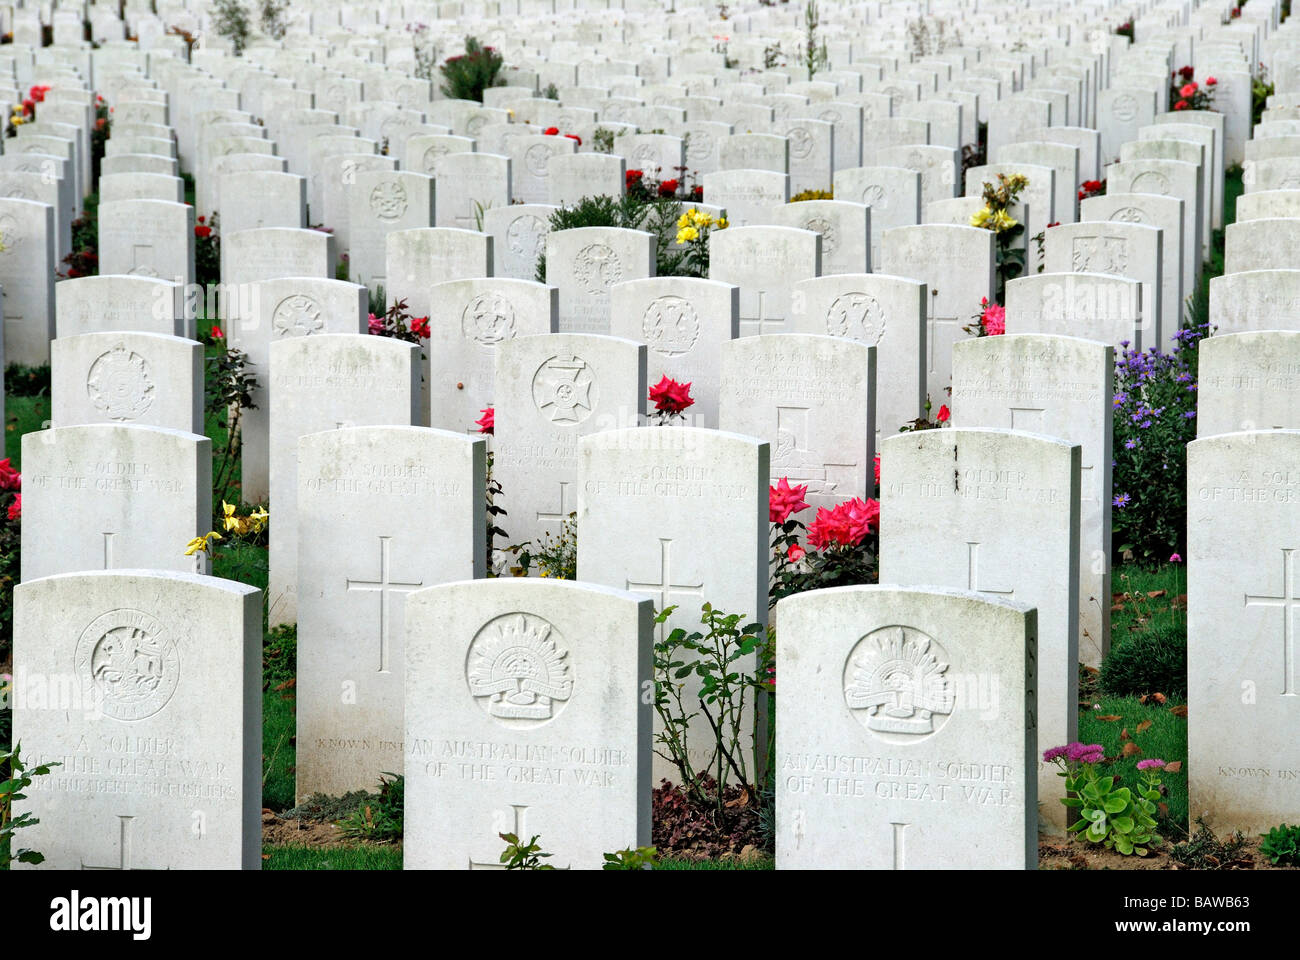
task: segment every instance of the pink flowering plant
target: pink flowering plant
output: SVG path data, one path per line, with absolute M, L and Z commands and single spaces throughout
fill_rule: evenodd
M 370 313 L 368 319 L 368 333 L 372 335 L 383 336 L 421 345 L 430 337 L 429 317 L 412 317 L 405 299 L 401 299 L 394 302 L 382 316 Z
M 19 579 L 21 516 L 21 474 L 11 466 L 10 458 L 0 459 L 0 663 L 7 658 L 12 648 L 12 590 Z
M 973 319 L 971 324 L 963 327 L 964 331 L 976 337 L 1005 335 L 1005 307 L 996 303 L 990 303 L 986 297 L 981 299 L 978 312 Z
M 1159 772 L 1164 769 L 1165 761 L 1155 758 L 1138 761 L 1139 782 L 1135 789 L 1119 784 L 1120 778 L 1100 772 L 1099 767 L 1105 760 L 1102 745 L 1075 742 L 1045 750 L 1043 760 L 1058 765 L 1069 795 L 1060 800 L 1065 806 L 1079 811 L 1079 818 L 1068 829 L 1091 843 L 1100 844 L 1123 855 L 1147 856 L 1151 847 L 1161 843 L 1154 816 L 1161 795 Z
M 830 508 L 818 508 L 814 519 L 807 525 L 792 516 L 812 508 L 804 500 L 808 485 L 791 485 L 785 477 L 769 488 L 769 520 L 772 527 L 771 544 L 773 567 L 769 590 L 770 607 L 784 597 L 816 588 L 878 582 L 878 536 L 880 505 L 876 499 L 853 498 Z

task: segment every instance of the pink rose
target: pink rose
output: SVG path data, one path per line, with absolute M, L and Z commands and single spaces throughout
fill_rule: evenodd
M 784 523 L 791 514 L 799 512 L 810 507 L 803 499 L 807 491 L 807 485 L 791 486 L 787 478 L 781 477 L 776 486 L 769 486 L 769 519 L 771 523 Z

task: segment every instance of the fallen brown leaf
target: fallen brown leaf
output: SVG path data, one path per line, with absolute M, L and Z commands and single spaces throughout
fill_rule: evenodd
M 1157 692 L 1152 694 L 1151 697 L 1156 703 L 1163 704 L 1166 702 L 1167 698 L 1161 693 Z
M 1116 604 L 1111 607 L 1111 612 L 1122 612 L 1124 608 L 1121 604 Z
M 1188 709 L 1187 705 L 1179 705 L 1170 708 L 1170 711 L 1173 715 L 1184 718 L 1188 717 Z
M 1128 757 L 1142 754 L 1142 749 L 1135 743 L 1129 742 L 1124 744 L 1121 756 Z
M 1166 764 L 1164 768 L 1165 771 L 1171 773 L 1177 773 L 1181 771 L 1183 763 L 1182 761 L 1174 761 Z
M 1135 730 L 1135 734 L 1142 734 L 1153 725 L 1151 720 L 1145 720 L 1138 724 Z
M 1096 719 L 1107 722 L 1114 722 L 1122 719 L 1122 715 L 1099 715 Z
M 1121 732 L 1120 739 L 1122 741 L 1129 741 L 1130 737 L 1127 728 L 1123 728 Z
M 1164 802 L 1159 802 L 1157 805 L 1159 811 L 1161 815 L 1167 817 L 1169 809 L 1168 804 Z
M 1147 592 L 1146 596 L 1151 599 L 1154 599 L 1162 597 L 1166 595 L 1167 591 L 1163 589 L 1152 591 Z

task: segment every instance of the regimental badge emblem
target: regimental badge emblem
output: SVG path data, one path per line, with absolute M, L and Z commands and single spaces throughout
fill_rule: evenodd
M 1149 170 L 1136 175 L 1131 182 L 1129 192 L 1165 195 L 1169 195 L 1171 191 L 1170 183 L 1167 177 L 1159 171 Z
M 574 681 L 567 650 L 560 646 L 562 638 L 552 625 L 541 617 L 525 613 L 512 613 L 493 618 L 478 631 L 470 644 L 466 666 L 468 691 L 488 714 L 509 726 L 534 726 L 556 717 L 572 696 Z
M 1141 209 L 1133 206 L 1127 206 L 1115 210 L 1109 219 L 1116 222 L 1145 223 L 1144 215 Z
M 487 124 L 489 119 L 488 115 L 481 113 L 476 113 L 470 115 L 467 119 L 465 128 L 469 137 L 477 137 Z
M 149 410 L 155 398 L 154 385 L 147 360 L 129 349 L 121 342 L 100 356 L 91 364 L 87 378 L 87 392 L 92 405 L 111 420 L 119 422 L 131 422 L 137 420 Z
M 955 684 L 946 674 L 949 667 L 944 649 L 932 638 L 913 627 L 895 625 L 880 628 L 862 637 L 854 647 L 846 660 L 843 677 L 844 698 L 848 708 L 866 729 L 887 742 L 907 742 L 933 734 L 945 724 L 955 707 Z
M 612 248 L 602 243 L 592 243 L 580 250 L 575 259 L 573 268 L 576 280 L 590 295 L 597 296 L 607 294 L 610 287 L 621 280 L 623 276 L 623 268 L 618 256 Z
M 372 211 L 378 219 L 388 222 L 396 221 L 406 213 L 408 206 L 407 192 L 402 183 L 396 180 L 386 180 L 378 182 L 371 192 L 369 201 Z
M 526 148 L 524 160 L 529 173 L 535 177 L 544 178 L 548 176 L 549 162 L 551 155 L 551 144 L 538 143 Z
M 585 360 L 572 356 L 556 356 L 549 359 L 540 366 L 533 379 L 533 397 L 538 410 L 552 422 L 565 425 L 576 425 L 587 419 L 593 413 L 596 400 L 596 383 L 591 369 Z
M 272 318 L 272 326 L 276 336 L 283 338 L 306 336 L 322 332 L 324 328 L 324 320 L 320 305 L 310 297 L 305 295 L 292 295 L 282 300 L 275 308 Z
M 803 226 L 804 229 L 818 233 L 822 236 L 822 250 L 823 256 L 830 256 L 836 249 L 838 240 L 837 233 L 829 217 L 815 216 L 808 219 Z
M 878 184 L 870 184 L 864 188 L 862 195 L 862 203 L 877 209 L 888 209 L 888 196 L 884 188 Z
M 24 238 L 16 218 L 10 214 L 0 214 L 0 241 L 3 245 L 3 252 L 12 252 L 17 249 L 22 242 Z
M 431 175 L 435 172 L 436 161 L 449 153 L 449 147 L 440 144 L 436 144 L 427 148 L 423 155 L 423 169 L 425 173 Z
M 846 337 L 873 346 L 878 345 L 885 329 L 885 319 L 882 307 L 875 298 L 866 293 L 854 292 L 841 295 L 831 305 L 826 316 L 827 330 L 829 335 Z
M 805 159 L 812 154 L 815 144 L 814 139 L 807 129 L 800 127 L 790 128 L 787 134 L 789 140 L 791 157 L 798 159 Z
M 695 345 L 700 335 L 700 323 L 698 315 L 692 304 L 684 298 L 675 296 L 664 296 L 656 299 L 649 304 L 643 317 L 643 338 L 651 350 L 664 357 L 673 357 L 688 353 Z
M 685 146 L 687 158 L 697 161 L 707 160 L 713 156 L 715 149 L 715 141 L 713 135 L 703 130 L 691 130 Z
M 543 240 L 548 231 L 546 223 L 534 215 L 523 215 L 512 220 L 507 229 L 506 236 L 507 245 L 511 252 L 517 256 L 535 262 L 542 249 Z
M 1081 236 L 1073 238 L 1072 249 L 1072 271 L 1077 272 L 1091 272 L 1109 274 L 1124 274 L 1127 266 L 1127 241 L 1121 237 L 1094 236 L 1088 237 Z
M 638 169 L 647 172 L 653 172 L 660 168 L 657 150 L 652 144 L 642 144 L 633 149 L 630 166 L 634 169 Z
M 93 695 L 94 701 L 108 717 L 124 721 L 136 721 L 152 716 L 164 708 L 176 691 L 180 673 L 179 653 L 175 642 L 155 617 L 135 609 L 121 608 L 102 615 L 85 628 L 78 640 L 74 656 L 76 674 Z
M 516 336 L 516 323 L 515 312 L 511 303 L 501 295 L 493 293 L 484 293 L 477 296 L 467 305 L 462 315 L 462 330 L 465 335 L 483 345 L 491 346 Z
M 1138 106 L 1136 98 L 1129 94 L 1120 94 L 1114 100 L 1112 106 L 1112 113 L 1114 118 L 1122 122 L 1132 121 L 1137 114 Z

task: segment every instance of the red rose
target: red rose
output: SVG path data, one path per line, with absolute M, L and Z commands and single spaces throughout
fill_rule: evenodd
M 806 555 L 806 551 L 796 543 L 790 545 L 787 555 L 789 562 L 796 563 L 803 559 Z
M 0 461 L 0 491 L 4 491 L 17 490 L 21 489 L 21 474 L 12 468 L 10 458 L 5 458 Z
M 665 374 L 657 384 L 649 390 L 649 398 L 655 405 L 657 410 L 673 414 L 681 413 L 695 402 L 690 395 L 690 382 L 683 384 L 671 379 Z
M 787 477 L 781 477 L 776 486 L 769 486 L 769 522 L 774 523 L 783 523 L 794 513 L 800 512 L 810 506 L 803 500 L 808 488 L 806 484 L 791 487 Z
M 474 422 L 479 428 L 479 432 L 485 434 L 494 434 L 494 408 L 489 407 L 481 410 L 483 416 Z
M 1179 100 L 1174 106 L 1174 110 L 1181 110 L 1188 109 L 1189 105 L 1186 100 Z
M 196 238 L 204 239 L 208 238 L 211 234 L 212 231 L 210 227 L 201 224 L 195 226 L 194 230 Z
M 559 132 L 557 127 L 548 127 L 543 131 L 543 135 L 552 136 L 558 135 Z
M 7 514 L 9 521 L 16 521 L 20 519 L 21 513 L 21 494 L 18 494 L 8 508 Z
M 661 182 L 658 189 L 660 197 L 671 197 L 675 196 L 678 186 L 678 181 L 675 179 L 670 179 Z
M 410 326 L 411 331 L 421 338 L 427 339 L 430 335 L 429 322 L 429 317 L 424 317 L 416 318 L 411 321 Z
M 941 405 L 936 417 L 937 422 L 944 423 L 950 419 L 950 413 L 949 408 L 945 405 Z
M 224 338 L 224 334 L 220 327 L 216 325 L 211 326 L 210 336 L 214 339 L 220 339 Z
M 1211 76 L 1206 78 L 1206 86 L 1213 86 L 1217 85 L 1217 77 Z
M 704 194 L 703 187 L 700 185 L 695 185 L 691 191 L 691 199 L 696 202 L 702 202 Z

